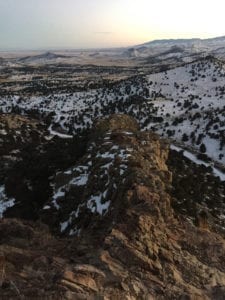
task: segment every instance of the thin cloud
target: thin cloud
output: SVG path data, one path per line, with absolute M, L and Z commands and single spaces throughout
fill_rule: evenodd
M 113 34 L 113 32 L 107 31 L 98 31 L 93 33 L 95 34 L 108 35 Z

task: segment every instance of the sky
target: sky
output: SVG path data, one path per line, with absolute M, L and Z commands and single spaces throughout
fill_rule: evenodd
M 135 45 L 156 39 L 173 38 L 191 38 L 195 37 L 206 38 L 225 35 L 225 20 L 224 16 L 225 6 L 225 0 L 188 0 L 184 1 L 180 0 L 72 0 L 0 0 L 0 49 L 8 48 L 15 49 L 68 48 L 77 48 L 120 47 Z

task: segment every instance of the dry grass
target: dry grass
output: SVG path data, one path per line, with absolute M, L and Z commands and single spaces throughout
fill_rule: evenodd
M 7 127 L 10 129 L 20 129 L 23 124 L 25 125 L 29 125 L 33 127 L 35 129 L 38 124 L 38 122 L 34 120 L 26 118 L 27 117 L 11 114 L 2 114 L 4 115 L 0 115 L 0 122 L 3 123 L 7 124 Z

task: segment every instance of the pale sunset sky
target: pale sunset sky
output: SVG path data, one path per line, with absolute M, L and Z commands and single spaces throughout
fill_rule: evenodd
M 8 48 L 23 49 L 58 48 L 88 48 L 129 46 L 142 43 L 156 39 L 173 38 L 192 38 L 196 37 L 205 38 L 220 36 L 225 35 L 225 19 L 224 15 L 225 7 L 225 0 L 219 0 L 210 1 L 206 0 L 190 0 L 186 1 L 178 0 L 70 0 L 0 0 L 0 49 Z

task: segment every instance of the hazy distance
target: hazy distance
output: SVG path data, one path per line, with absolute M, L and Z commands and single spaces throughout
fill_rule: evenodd
M 53 48 L 84 48 L 117 47 L 133 45 L 156 39 L 169 38 L 191 38 L 196 37 L 205 38 L 225 35 L 225 21 L 224 16 L 225 4 L 223 0 L 206 1 L 200 0 L 179 1 L 177 0 L 160 0 L 156 1 L 146 0 L 83 0 L 81 1 L 75 0 L 0 0 L 0 49 L 30 49 Z

